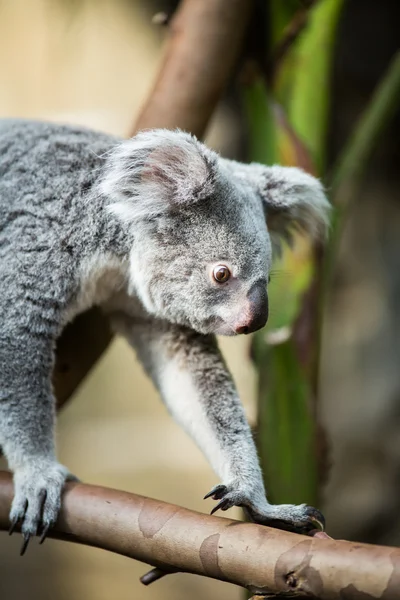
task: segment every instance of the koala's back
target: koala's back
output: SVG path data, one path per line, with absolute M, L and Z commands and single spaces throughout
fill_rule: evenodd
M 0 312 L 3 322 L 11 323 L 27 313 L 27 301 L 31 312 L 35 310 L 42 315 L 47 304 L 50 313 L 54 313 L 53 307 L 61 310 L 73 292 L 73 280 L 78 258 L 87 251 L 86 231 L 90 228 L 97 205 L 90 202 L 90 192 L 99 175 L 107 153 L 118 140 L 110 136 L 88 130 L 53 124 L 20 120 L 0 120 Z
M 0 232 L 1 236 L 28 233 L 31 227 L 39 236 L 43 230 L 47 236 L 60 225 L 65 226 L 71 225 L 82 210 L 82 200 L 96 179 L 104 161 L 104 156 L 118 140 L 108 135 L 84 129 L 41 122 L 18 120 L 0 120 Z

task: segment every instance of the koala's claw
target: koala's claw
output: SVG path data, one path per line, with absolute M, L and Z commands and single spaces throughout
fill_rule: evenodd
M 242 500 L 237 492 L 229 489 L 226 485 L 221 484 L 214 487 L 204 498 L 205 499 L 211 497 L 215 500 L 220 500 L 220 502 L 211 510 L 210 514 L 213 515 L 216 511 L 220 510 L 225 511 L 234 506 L 243 506 Z
M 318 529 L 324 531 L 325 527 L 325 519 L 320 511 L 310 506 L 304 504 L 300 505 L 271 505 L 267 503 L 263 504 L 262 508 L 254 503 L 251 498 L 252 494 L 247 491 L 238 489 L 233 485 L 228 486 L 221 484 L 214 487 L 204 498 L 212 498 L 220 501 L 211 511 L 211 515 L 220 510 L 225 511 L 234 506 L 238 506 L 243 507 L 251 520 L 256 523 L 297 533 L 306 534 L 313 530 Z
M 45 461 L 38 463 L 34 465 L 29 465 L 15 471 L 14 476 L 15 493 L 10 514 L 10 527 L 9 531 L 10 536 L 18 525 L 20 526 L 23 537 L 23 541 L 20 554 L 24 554 L 28 546 L 31 537 L 35 536 L 41 530 L 40 544 L 44 541 L 49 530 L 56 522 L 61 504 L 61 493 L 66 479 L 72 478 L 66 468 L 55 462 Z
M 48 524 L 43 527 L 43 528 L 39 542 L 39 544 L 43 544 L 47 536 L 47 534 L 50 528 L 50 524 Z
M 221 485 L 216 485 L 211 491 L 204 496 L 204 499 L 207 499 L 211 497 L 215 500 L 220 499 L 227 493 L 227 488 L 225 485 L 219 484 Z
M 23 505 L 17 513 L 15 513 L 12 519 L 10 514 L 10 527 L 8 532 L 10 536 L 13 534 L 19 522 L 23 521 L 24 518 L 28 507 L 28 501 L 26 498 L 25 501 Z
M 31 534 L 29 533 L 25 533 L 23 536 L 23 541 L 20 552 L 20 556 L 23 556 L 28 546 L 31 536 Z
M 11 536 L 15 530 L 16 527 L 18 523 L 19 519 L 18 517 L 14 517 L 11 521 L 10 527 L 8 531 L 9 535 Z
M 213 515 L 216 511 L 220 510 L 225 511 L 234 506 L 229 499 L 223 499 L 211 510 L 210 515 Z

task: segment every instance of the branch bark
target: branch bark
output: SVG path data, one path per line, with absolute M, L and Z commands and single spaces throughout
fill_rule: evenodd
M 68 483 L 64 494 L 62 510 L 56 527 L 48 533 L 50 537 L 101 548 L 153 565 L 163 573 L 181 571 L 205 576 L 243 586 L 257 596 L 268 597 L 275 594 L 282 598 L 319 598 L 323 600 L 372 598 L 386 600 L 400 600 L 400 549 L 301 536 L 253 524 L 205 515 L 159 501 L 120 491 L 76 483 Z M 9 527 L 8 517 L 13 491 L 11 475 L 0 471 L 0 529 L 5 530 Z
M 135 125 L 133 132 L 150 127 L 179 128 L 189 131 L 197 136 L 202 137 L 212 113 L 226 86 L 237 59 L 250 18 L 253 0 L 184 0 L 170 24 L 169 38 L 161 67 L 153 89 Z
M 254 0 L 183 0 L 170 24 L 170 34 L 159 73 L 152 91 L 131 133 L 133 136 L 139 129 L 160 127 L 165 128 L 181 128 L 202 137 L 212 114 L 225 88 L 239 54 L 240 49 L 251 14 Z M 57 357 L 55 373 L 55 388 L 59 407 L 69 398 L 107 347 L 111 339 L 107 320 L 92 310 L 70 325 L 67 332 L 63 333 L 57 345 Z
M 53 382 L 58 410 L 67 401 L 84 378 L 103 353 L 112 339 L 112 335 L 108 321 L 98 308 L 94 308 L 75 318 L 75 321 L 67 326 L 57 344 L 57 359 L 53 374 Z

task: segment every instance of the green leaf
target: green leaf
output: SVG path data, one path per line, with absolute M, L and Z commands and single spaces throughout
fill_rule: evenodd
M 263 340 L 260 333 L 256 338 L 255 349 L 256 363 L 259 367 L 259 391 L 257 443 L 269 498 L 273 503 L 302 503 L 317 504 L 317 461 L 315 443 L 315 428 L 310 399 L 311 395 L 310 386 L 297 355 L 291 338 L 271 346 L 265 341 L 265 332 Z
M 286 251 L 269 288 L 271 315 L 268 329 L 255 334 L 253 344 L 253 354 L 259 377 L 258 399 L 259 403 L 257 442 L 269 496 L 275 502 L 316 504 L 318 496 L 318 458 L 316 452 L 316 436 L 313 393 L 314 375 L 309 369 L 309 352 L 313 353 L 316 341 L 308 331 L 307 349 L 298 341 L 296 323 L 303 301 L 303 296 L 310 284 L 313 268 L 309 247 L 303 242 L 297 254 Z M 308 25 L 295 45 L 285 58 L 282 70 L 285 75 L 277 79 L 277 87 L 274 91 L 285 103 L 284 107 L 276 105 L 262 78 L 253 78 L 243 93 L 245 108 L 249 126 L 251 159 L 268 164 L 275 162 L 300 166 L 314 172 L 314 164 L 323 169 L 325 150 L 325 139 L 329 107 L 331 62 L 336 26 L 343 0 L 322 0 L 311 12 Z M 272 0 L 271 5 L 272 41 L 276 43 L 297 7 L 293 4 Z
M 372 153 L 378 142 L 380 137 L 388 126 L 396 113 L 400 104 L 400 50 L 393 57 L 385 73 L 377 86 L 369 103 L 360 118 L 338 160 L 328 181 L 331 195 L 335 209 L 328 245 L 324 261 L 324 290 L 321 296 L 321 306 L 328 292 L 331 281 L 341 235 L 347 216 L 353 200 L 356 196 L 357 188 L 368 165 Z
M 311 281 L 313 270 L 313 266 L 310 257 L 309 245 L 303 240 L 298 239 L 296 252 L 291 251 L 289 248 L 284 248 L 283 254 L 280 261 L 274 263 L 271 275 L 271 282 L 268 288 L 269 302 L 271 309 L 267 327 L 269 331 L 292 325 L 300 311 L 302 298 Z
M 263 80 L 259 73 L 253 72 L 248 82 L 242 86 L 242 95 L 245 113 L 247 121 L 249 136 L 249 156 L 251 160 L 267 164 L 275 164 L 278 160 L 277 132 L 270 98 Z
M 279 42 L 286 27 L 295 13 L 301 6 L 298 0 L 270 0 L 269 3 L 270 27 L 271 42 L 273 47 Z
M 294 129 L 310 150 L 314 162 L 320 174 L 324 172 L 326 149 L 326 138 L 331 92 L 331 64 L 335 41 L 335 36 L 343 0 L 322 0 L 311 12 L 308 25 L 305 30 L 300 36 L 291 53 L 290 70 L 292 74 L 291 92 L 287 106 L 289 120 Z

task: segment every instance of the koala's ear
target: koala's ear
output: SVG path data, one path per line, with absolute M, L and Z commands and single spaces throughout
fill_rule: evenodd
M 279 252 L 282 239 L 291 245 L 293 240 L 293 231 L 300 230 L 314 239 L 324 238 L 327 233 L 329 222 L 330 205 L 326 197 L 321 183 L 314 177 L 295 167 L 271 166 L 258 170 L 258 174 L 263 176 L 258 178 L 258 187 L 264 202 L 264 209 L 268 228 L 274 248 Z
M 217 155 L 207 148 L 194 137 L 181 131 L 157 130 L 143 131 L 130 140 L 121 143 L 108 159 L 103 180 L 101 184 L 101 191 L 111 199 L 110 210 L 127 221 L 159 215 L 178 207 L 193 204 L 203 200 L 211 195 L 214 189 L 217 172 Z

